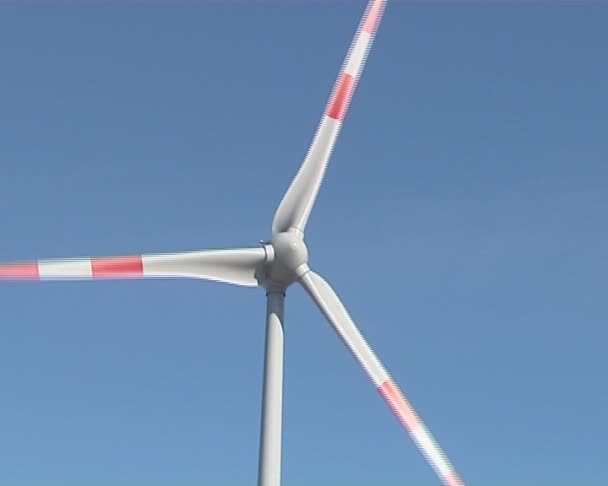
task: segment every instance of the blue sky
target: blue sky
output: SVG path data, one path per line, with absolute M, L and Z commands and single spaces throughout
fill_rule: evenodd
M 606 63 L 608 5 L 602 2 L 391 2 L 310 221 L 307 237 L 312 267 L 328 278 L 379 355 L 419 411 L 469 485 L 607 485 L 605 470 L 608 396 L 606 377 L 608 238 L 606 227 L 608 161 L 608 70 Z M 273 212 L 304 155 L 365 2 L 353 1 L 228 2 L 45 4 L 0 6 L 0 182 L 1 260 L 168 251 L 254 245 L 269 237 Z M 195 281 L 4 283 L 0 290 L 0 483 L 15 485 L 254 485 L 256 476 L 265 305 L 263 291 Z M 358 367 L 301 289 L 291 288 L 287 297 L 284 485 L 433 485 L 436 478 Z

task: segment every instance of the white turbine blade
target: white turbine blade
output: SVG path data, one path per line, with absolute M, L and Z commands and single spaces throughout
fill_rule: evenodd
M 0 280 L 81 280 L 104 279 L 155 278 L 198 278 L 246 286 L 258 286 L 257 275 L 266 259 L 266 251 L 262 248 L 244 249 L 210 250 L 178 253 L 96 258 L 84 258 L 41 260 L 33 262 L 13 263 L 0 265 Z
M 333 289 L 321 276 L 310 271 L 299 278 L 300 282 L 313 299 L 319 308 L 366 372 L 378 390 L 432 467 L 445 486 L 465 486 L 455 471 L 447 458 L 409 402 L 392 379 L 375 354 L 361 334 Z
M 279 205 L 273 221 L 273 235 L 294 228 L 303 233 L 316 198 L 335 143 L 365 63 L 377 29 L 380 23 L 387 0 L 370 0 L 355 35 L 339 75 L 336 81 L 325 112 L 303 163 Z

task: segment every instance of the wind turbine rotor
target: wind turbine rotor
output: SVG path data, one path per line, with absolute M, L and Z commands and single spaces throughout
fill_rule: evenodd
M 148 278 L 195 278 L 246 286 L 261 286 L 267 290 L 267 329 L 258 486 L 280 486 L 283 364 L 283 307 L 286 288 L 296 282 L 301 284 L 365 371 L 374 385 L 402 424 L 445 486 L 464 486 L 448 459 L 409 402 L 366 341 L 331 286 L 308 266 L 308 250 L 304 240 L 304 233 L 335 144 L 386 6 L 387 0 L 370 0 L 356 32 L 307 155 L 279 205 L 272 222 L 272 240 L 257 248 L 215 250 L 100 258 L 58 259 L 0 265 L 0 280 L 82 280 Z

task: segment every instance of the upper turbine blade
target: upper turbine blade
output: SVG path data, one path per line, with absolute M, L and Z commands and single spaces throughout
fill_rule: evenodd
M 316 198 L 330 157 L 351 99 L 364 66 L 377 29 L 380 23 L 387 0 L 370 0 L 355 35 L 339 75 L 336 81 L 325 112 L 303 163 L 279 205 L 273 221 L 273 235 L 293 228 L 303 233 Z
M 465 486 L 455 471 L 447 458 L 411 405 L 397 386 L 363 337 L 334 291 L 324 279 L 313 271 L 309 271 L 300 278 L 300 282 L 312 298 L 366 372 L 385 400 L 412 438 L 445 486 Z
M 256 275 L 266 259 L 264 248 L 250 248 L 248 249 L 211 250 L 178 253 L 99 258 L 84 258 L 41 260 L 35 262 L 0 264 L 0 280 L 76 280 L 142 278 L 198 278 L 246 286 L 258 286 Z

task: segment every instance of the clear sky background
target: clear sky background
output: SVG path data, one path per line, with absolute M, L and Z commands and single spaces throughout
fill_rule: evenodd
M 313 267 L 332 282 L 361 328 L 470 485 L 606 485 L 608 270 L 608 136 L 607 4 L 602 2 L 393 2 L 389 5 L 306 234 Z M 0 7 L 0 259 L 6 261 L 53 257 L 126 254 L 255 245 L 269 236 L 273 212 L 304 155 L 366 1 L 244 1 L 63 4 L 4 2 Z M 0 287 L 0 483 L 14 486 L 253 485 L 256 479 L 264 333 L 264 291 L 196 281 L 4 283 Z M 434 485 L 438 481 L 360 369 L 301 289 L 291 288 L 287 297 L 284 438 L 284 482 L 285 486 Z

